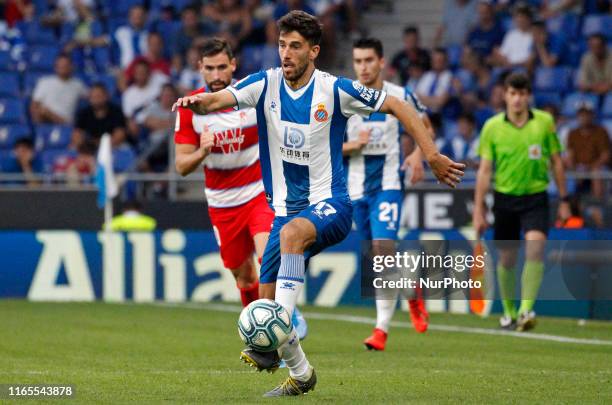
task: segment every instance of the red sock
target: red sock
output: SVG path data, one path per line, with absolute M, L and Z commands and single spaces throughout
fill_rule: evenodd
M 244 307 L 245 307 L 250 303 L 255 300 L 259 299 L 259 282 L 257 281 L 249 287 L 245 288 L 239 288 L 240 292 L 241 300 Z

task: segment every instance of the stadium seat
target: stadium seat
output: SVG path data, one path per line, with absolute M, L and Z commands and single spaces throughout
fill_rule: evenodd
M 576 68 L 579 66 L 582 56 L 586 50 L 586 41 L 581 40 L 579 41 L 574 41 L 566 43 L 565 51 L 560 55 L 559 62 L 560 65 L 569 66 Z
M 30 137 L 30 128 L 25 125 L 4 125 L 0 127 L 0 149 L 8 150 L 12 149 L 13 146 L 16 141 L 23 138 Z
M 579 15 L 572 13 L 565 13 L 552 18 L 547 19 L 546 22 L 547 31 L 553 34 L 562 35 L 566 38 L 574 38 L 578 35 L 578 31 L 580 23 Z
M 595 108 L 598 104 L 598 98 L 595 94 L 576 92 L 567 95 L 564 99 L 561 111 L 561 114 L 567 117 L 573 117 L 576 115 L 577 109 L 580 103 L 586 101 L 590 102 Z
M 600 33 L 604 35 L 609 39 L 612 38 L 612 30 L 609 28 L 612 27 L 612 16 L 608 15 L 587 15 L 584 19 L 582 31 L 582 35 L 586 37 L 591 36 L 589 35 Z
M 259 45 L 248 45 L 243 48 L 240 57 L 240 73 L 239 71 L 241 77 L 251 73 L 256 72 L 260 70 L 262 65 L 262 52 L 263 46 Z
M 601 116 L 605 118 L 612 118 L 612 93 L 608 93 L 608 95 L 604 98 L 603 103 L 601 107 Z
M 53 30 L 43 27 L 38 21 L 32 20 L 34 21 L 21 21 L 16 24 L 17 29 L 21 32 L 24 38 L 28 45 L 53 45 L 57 44 L 57 39 L 55 34 Z
M 560 108 L 562 103 L 562 99 L 559 93 L 555 92 L 535 92 L 534 95 L 535 106 L 538 108 L 541 108 L 548 105 L 553 105 L 558 108 Z
M 132 166 L 136 159 L 136 156 L 130 147 L 126 145 L 123 145 L 113 149 L 113 165 L 114 171 L 119 172 L 124 172 L 132 168 Z
M 40 45 L 38 46 L 32 46 L 29 51 L 28 66 L 29 70 L 48 72 L 53 72 L 55 60 L 59 54 L 59 49 L 57 46 L 49 45 Z
M 25 107 L 21 99 L 0 99 L 0 124 L 26 124 L 26 118 Z
M 13 61 L 11 57 L 10 51 L 6 50 L 0 50 L 0 71 L 4 72 L 6 71 L 10 71 L 14 70 L 14 65 Z
M 550 68 L 546 67 L 540 67 L 536 69 L 534 84 L 535 90 L 540 91 L 555 91 L 563 93 L 570 89 L 572 70 L 566 67 L 554 67 Z
M 106 3 L 107 12 L 110 17 L 114 17 L 127 16 L 130 8 L 136 5 L 143 5 L 145 1 L 141 0 L 108 0 Z
M 155 24 L 154 31 L 158 33 L 163 37 L 164 41 L 164 45 L 167 51 L 173 44 L 170 43 L 172 39 L 181 27 L 181 21 L 160 21 Z
M 17 73 L 12 73 L 7 72 L 0 74 L 0 97 L 13 98 L 13 97 L 17 98 L 20 97 L 19 76 Z
M 106 46 L 100 47 L 93 48 L 92 53 L 95 66 L 98 72 L 105 72 L 109 71 L 112 65 L 111 58 L 111 53 L 110 46 Z
M 30 96 L 33 92 L 36 85 L 39 79 L 47 75 L 46 73 L 36 72 L 26 72 L 24 78 L 24 82 L 23 91 L 25 96 Z
M 42 163 L 42 168 L 45 173 L 53 173 L 55 165 L 60 158 L 73 156 L 72 152 L 65 150 L 46 150 L 42 151 L 40 155 Z
M 37 150 L 57 150 L 66 149 L 70 143 L 72 135 L 72 127 L 68 126 L 54 125 L 46 125 L 44 124 L 35 126 L 35 144 Z

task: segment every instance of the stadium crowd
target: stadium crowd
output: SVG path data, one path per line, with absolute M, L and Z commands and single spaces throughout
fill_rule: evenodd
M 357 19 L 369 3 L 365 0 L 0 0 L 0 149 L 0 173 L 61 173 L 77 182 L 95 171 L 95 151 L 101 135 L 108 132 L 112 137 L 114 163 L 116 171 L 164 172 L 168 170 L 168 145 L 175 119 L 169 108 L 178 96 L 203 85 L 198 69 L 198 48 L 204 39 L 217 35 L 228 39 L 239 56 L 237 77 L 278 65 L 276 19 L 292 9 L 302 9 L 318 16 L 325 26 L 320 67 L 335 71 L 337 41 L 349 41 L 364 32 Z M 477 165 L 476 148 L 479 130 L 485 120 L 503 109 L 503 76 L 509 72 L 522 69 L 533 77 L 535 106 L 548 110 L 556 117 L 568 169 L 596 172 L 609 168 L 612 127 L 612 59 L 610 49 L 612 19 L 609 0 L 531 0 L 524 4 L 510 0 L 445 0 L 442 20 L 430 49 L 421 44 L 418 27 L 410 26 L 403 31 L 403 49 L 395 55 L 388 55 L 388 79 L 412 87 L 430 111 L 442 152 L 474 169 Z M 573 188 L 587 187 L 597 199 L 605 195 L 604 183 L 594 181 L 585 186 L 577 183 Z

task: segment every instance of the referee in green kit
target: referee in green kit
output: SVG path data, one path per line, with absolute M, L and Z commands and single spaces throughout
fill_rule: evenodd
M 484 124 L 480 137 L 479 152 L 481 160 L 477 176 L 473 217 L 473 224 L 479 236 L 487 229 L 485 199 L 493 172 L 495 173 L 494 200 L 494 240 L 499 241 L 520 240 L 522 230 L 526 243 L 525 261 L 521 281 L 521 302 L 517 311 L 514 300 L 518 243 L 498 243 L 499 255 L 497 273 L 504 314 L 500 321 L 501 328 L 522 331 L 535 327 L 536 319 L 533 309 L 544 273 L 543 254 L 549 226 L 549 203 L 546 191 L 549 183 L 549 161 L 552 165 L 553 174 L 559 192 L 560 200 L 558 216 L 563 220 L 568 218 L 570 214 L 564 170 L 560 153 L 562 148 L 556 134 L 554 120 L 547 112 L 529 108 L 531 93 L 531 83 L 524 73 L 512 73 L 504 81 L 506 111 L 491 118 Z

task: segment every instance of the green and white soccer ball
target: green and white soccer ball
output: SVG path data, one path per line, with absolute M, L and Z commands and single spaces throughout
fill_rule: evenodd
M 288 313 L 281 305 L 274 301 L 269 299 L 260 299 L 252 302 L 242 310 L 238 322 L 238 331 L 241 338 L 246 345 L 259 351 L 267 352 L 275 350 L 287 341 L 292 329 L 292 324 Z

